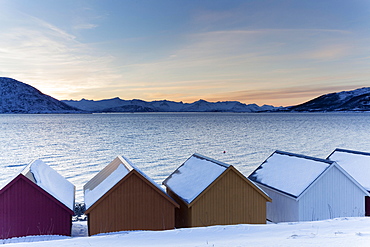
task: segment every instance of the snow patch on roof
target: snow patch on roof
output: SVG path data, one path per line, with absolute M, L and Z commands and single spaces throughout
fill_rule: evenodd
M 363 186 L 366 190 L 370 191 L 370 154 L 363 153 L 357 152 L 352 152 L 348 150 L 335 150 L 328 158 L 333 161 L 340 165 L 343 169 Z
M 194 154 L 182 165 L 172 174 L 165 180 L 163 184 L 167 186 L 187 203 L 189 204 L 222 174 L 229 166 L 229 165 L 217 161 L 197 154 Z
M 163 188 L 162 188 L 156 183 L 148 176 L 133 164 L 126 158 L 122 156 L 117 156 L 112 162 L 103 169 L 87 183 L 85 184 L 84 189 L 84 193 L 85 203 L 86 209 L 90 208 L 97 201 L 132 171 L 134 170 L 155 186 L 162 192 L 167 195 Z
M 315 158 L 311 158 L 307 156 L 303 156 L 279 152 L 275 152 L 258 168 L 249 176 L 250 179 L 257 182 L 291 195 L 297 197 L 319 176 L 323 173 L 326 168 L 331 164 Z
M 123 164 L 119 164 L 115 170 L 93 189 L 92 190 L 88 189 L 87 188 L 84 192 L 84 197 L 86 209 L 90 207 L 97 201 L 113 187 L 123 178 L 130 172 Z
M 26 168 L 32 173 L 36 183 L 39 186 L 54 197 L 65 205 L 70 209 L 73 210 L 74 206 L 74 202 L 75 186 L 67 180 L 57 172 L 49 166 L 45 164 L 42 160 L 38 159 L 29 164 Z

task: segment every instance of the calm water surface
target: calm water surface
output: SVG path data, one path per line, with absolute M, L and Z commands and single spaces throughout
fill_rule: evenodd
M 16 174 L 24 166 L 33 160 L 39 158 L 59 172 L 77 187 L 76 201 L 83 202 L 82 186 L 118 155 L 124 155 L 159 184 L 192 154 L 196 152 L 233 165 L 247 176 L 276 149 L 324 158 L 337 147 L 370 152 L 370 113 L 275 113 L 257 114 L 209 113 L 136 113 L 130 114 L 53 115 L 0 115 L 0 183 Z

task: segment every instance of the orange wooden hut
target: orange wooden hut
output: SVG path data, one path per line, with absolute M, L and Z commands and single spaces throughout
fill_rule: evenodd
M 158 230 L 173 229 L 175 226 L 175 208 L 179 206 L 173 199 L 168 196 L 164 190 L 126 159 L 119 156 L 89 181 L 84 187 L 84 193 L 86 209 L 85 213 L 88 217 L 88 227 L 89 235 L 101 233 L 129 230 Z
M 269 197 L 251 181 L 232 166 L 198 154 L 194 154 L 188 159 L 163 182 L 167 189 L 167 193 L 178 202 L 180 208 L 176 210 L 176 227 L 192 227 L 216 225 L 241 224 L 262 224 L 266 223 L 266 203 L 272 201 Z

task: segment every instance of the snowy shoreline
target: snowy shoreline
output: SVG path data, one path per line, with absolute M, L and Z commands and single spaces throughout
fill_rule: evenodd
M 52 245 L 53 247 L 78 245 L 79 246 L 134 246 L 138 247 L 145 246 L 218 246 L 317 246 L 368 246 L 370 242 L 370 217 L 356 217 L 352 218 L 338 218 L 329 220 L 309 222 L 297 222 L 273 224 L 261 225 L 239 225 L 217 226 L 193 228 L 187 228 L 163 231 L 138 231 L 110 233 L 87 237 L 87 229 L 86 222 L 74 222 L 73 229 L 73 237 L 59 236 L 31 236 L 4 240 L 0 240 L 0 244 L 6 244 L 6 246 L 48 246 Z

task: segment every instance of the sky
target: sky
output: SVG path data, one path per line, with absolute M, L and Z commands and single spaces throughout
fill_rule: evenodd
M 191 102 L 201 99 L 209 101 L 238 101 L 249 104 L 284 106 L 299 104 L 323 94 L 370 86 L 370 0 L 318 1 L 280 0 L 133 0 L 0 0 L 0 76 L 13 78 L 33 86 L 44 93 L 60 100 L 72 99 L 77 100 L 84 99 L 97 100 L 119 97 L 123 99 L 164 100 Z

